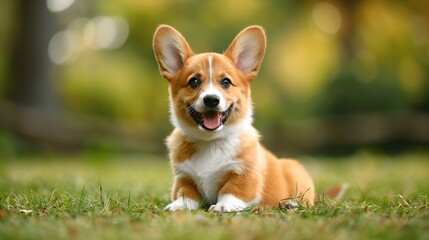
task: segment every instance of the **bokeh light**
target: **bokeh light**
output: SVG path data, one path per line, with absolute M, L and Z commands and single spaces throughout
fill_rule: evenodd
M 60 12 L 65 10 L 71 6 L 75 1 L 76 0 L 46 0 L 47 7 L 50 11 L 55 12 Z
M 338 32 L 341 26 L 342 20 L 341 15 L 337 7 L 336 6 L 330 3 L 326 2 L 319 2 L 314 5 L 312 12 L 312 17 L 316 26 L 317 26 L 319 30 L 325 33 L 330 34 L 334 34 Z
M 64 64 L 68 62 L 71 58 L 73 54 L 74 48 L 74 43 L 71 31 L 65 30 L 67 31 L 62 31 L 55 34 L 52 38 L 49 44 L 48 51 L 49 56 L 52 62 L 56 64 Z
M 70 23 L 65 30 L 59 32 L 53 36 L 50 42 L 48 49 L 50 60 L 56 64 L 64 64 L 70 61 L 80 54 L 81 51 L 96 49 L 101 49 L 112 50 L 121 47 L 126 41 L 128 37 L 129 31 L 128 23 L 124 18 L 116 16 L 99 16 L 92 19 L 84 18 L 79 18 Z
M 103 16 L 92 19 L 88 24 L 94 27 L 87 28 L 85 33 L 90 36 L 94 36 L 93 41 L 94 41 L 92 45 L 94 45 L 98 48 L 107 49 L 116 49 L 124 44 L 128 36 L 128 25 L 125 19 L 121 17 L 108 17 Z M 94 33 L 89 32 L 94 30 Z M 90 37 L 86 38 L 90 40 Z

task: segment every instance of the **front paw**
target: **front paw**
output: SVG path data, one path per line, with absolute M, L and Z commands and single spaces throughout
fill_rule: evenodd
M 198 208 L 199 206 L 199 202 L 196 201 L 188 198 L 187 198 L 182 197 L 175 200 L 171 203 L 167 205 L 164 209 L 164 210 L 169 211 L 192 210 L 194 210 Z
M 244 210 L 244 208 L 235 206 L 235 205 L 230 204 L 226 203 L 217 203 L 217 204 L 210 206 L 209 211 L 213 211 L 221 213 L 224 212 L 236 212 Z
M 227 194 L 219 197 L 217 204 L 213 205 L 209 208 L 209 211 L 222 212 L 237 212 L 241 211 L 245 209 L 251 205 L 258 202 L 254 201 L 247 203 L 245 202 L 231 194 Z

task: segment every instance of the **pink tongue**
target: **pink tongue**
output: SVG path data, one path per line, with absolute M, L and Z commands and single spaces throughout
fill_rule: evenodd
M 203 122 L 204 126 L 208 129 L 213 130 L 217 128 L 221 125 L 221 114 L 218 112 L 205 112 L 207 113 L 203 113 Z

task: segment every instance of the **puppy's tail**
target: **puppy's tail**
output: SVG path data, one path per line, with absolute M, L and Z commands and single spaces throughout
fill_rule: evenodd
M 338 201 L 342 198 L 349 187 L 349 186 L 347 183 L 343 183 L 345 184 L 335 186 L 330 188 L 323 193 L 316 196 L 316 202 L 319 201 L 323 200 L 327 197 L 332 199 L 336 201 Z

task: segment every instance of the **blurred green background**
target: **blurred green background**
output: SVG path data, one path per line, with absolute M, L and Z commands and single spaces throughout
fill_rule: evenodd
M 0 8 L 0 156 L 36 151 L 96 151 L 165 154 L 164 139 L 172 129 L 168 119 L 168 83 L 160 76 L 152 50 L 152 35 L 158 24 L 171 24 L 183 34 L 195 52 L 224 51 L 240 29 L 253 24 L 261 25 L 266 29 L 268 40 L 267 52 L 258 78 L 252 82 L 252 91 L 255 108 L 255 125 L 262 134 L 264 144 L 276 152 L 295 154 L 322 152 L 344 152 L 365 148 L 393 151 L 412 148 L 429 148 L 429 2 L 425 0 L 395 1 L 325 1 L 237 0 L 233 1 L 111 0 L 84 1 L 80 0 L 1 0 Z

